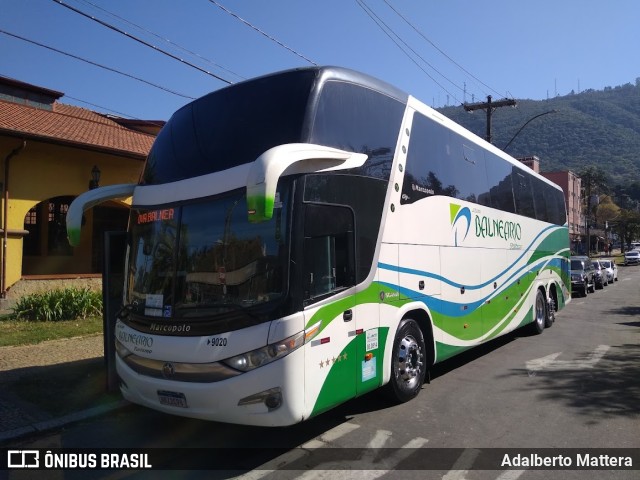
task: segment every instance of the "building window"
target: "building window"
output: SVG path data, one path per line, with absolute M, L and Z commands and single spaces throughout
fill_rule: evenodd
M 37 225 L 37 211 L 35 207 L 31 208 L 25 217 L 24 225 Z
M 66 196 L 51 198 L 48 205 L 48 255 L 63 255 L 68 256 L 73 255 L 73 249 L 68 243 L 66 229 L 66 214 L 70 204 L 74 197 Z

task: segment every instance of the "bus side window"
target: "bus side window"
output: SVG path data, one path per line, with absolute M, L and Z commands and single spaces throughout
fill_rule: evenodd
M 305 235 L 304 244 L 305 276 L 304 280 L 305 300 L 307 304 L 325 295 L 355 285 L 354 276 L 355 269 L 353 213 L 351 209 L 346 207 L 311 204 L 307 204 L 305 214 Z

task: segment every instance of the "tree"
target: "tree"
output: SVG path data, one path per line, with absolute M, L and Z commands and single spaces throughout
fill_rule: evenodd
M 591 252 L 590 241 L 590 230 L 591 218 L 595 219 L 595 215 L 598 203 L 594 201 L 594 197 L 608 192 L 609 188 L 608 186 L 609 182 L 607 175 L 600 167 L 593 165 L 589 165 L 580 170 L 578 174 L 581 178 L 583 193 L 582 197 L 585 202 L 586 232 L 586 242 L 587 252 Z
M 604 195 L 600 197 L 600 202 L 596 208 L 595 217 L 597 225 L 598 225 L 605 230 L 605 242 L 609 243 L 609 235 L 610 227 L 612 227 L 612 223 L 620 214 L 620 208 L 614 203 L 609 195 Z
M 625 249 L 625 245 L 630 243 L 640 236 L 640 213 L 636 211 L 626 210 L 623 209 L 616 220 L 617 230 L 621 240 L 622 253 Z
M 621 209 L 612 201 L 611 197 L 607 195 L 602 195 L 604 196 L 600 196 L 600 202 L 597 206 L 595 210 L 595 217 L 597 225 L 605 225 L 606 223 L 616 219 L 619 214 Z

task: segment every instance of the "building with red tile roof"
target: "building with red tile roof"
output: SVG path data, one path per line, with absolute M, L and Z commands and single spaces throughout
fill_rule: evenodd
M 137 182 L 147 154 L 164 121 L 130 120 L 102 114 L 94 111 L 60 102 L 63 93 L 0 76 L 0 171 L 1 177 L 0 231 L 4 248 L 0 250 L 2 269 L 0 277 L 0 298 L 4 298 L 12 285 L 22 279 L 100 274 L 102 267 L 101 255 L 103 232 L 111 230 L 125 230 L 129 210 L 126 203 L 110 202 L 86 212 L 86 222 L 81 243 L 77 248 L 71 248 L 66 241 L 64 219 L 69 203 L 79 194 L 85 191 L 97 180 L 100 185 Z

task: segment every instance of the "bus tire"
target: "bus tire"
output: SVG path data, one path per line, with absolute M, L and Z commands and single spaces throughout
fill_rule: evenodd
M 531 329 L 532 333 L 537 334 L 541 334 L 544 330 L 547 319 L 547 304 L 544 293 L 538 288 L 536 296 L 533 313 L 534 317 L 534 321 L 531 325 Z
M 554 296 L 550 294 L 547 304 L 546 309 L 547 307 L 547 313 L 545 321 L 545 328 L 551 327 L 555 321 L 555 313 L 556 309 L 555 305 L 556 305 Z
M 391 377 L 387 389 L 387 393 L 392 400 L 398 403 L 405 403 L 418 395 L 424 382 L 426 369 L 426 348 L 423 334 L 416 321 L 409 318 L 401 322 L 394 339 L 391 362 Z

